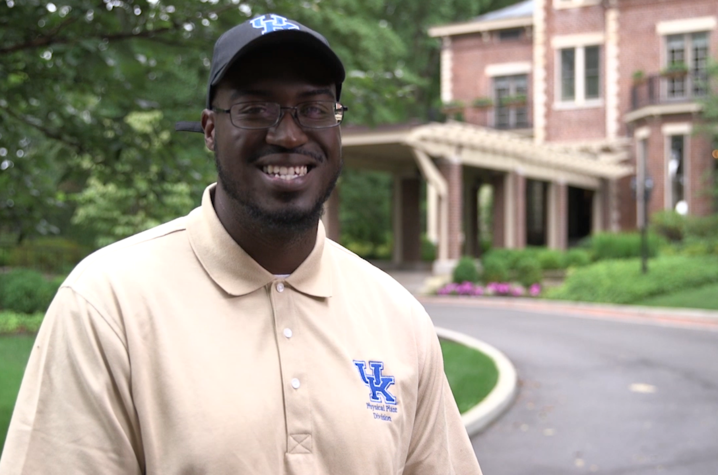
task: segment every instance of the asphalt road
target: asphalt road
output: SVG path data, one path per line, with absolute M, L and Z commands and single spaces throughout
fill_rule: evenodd
M 504 352 L 516 367 L 519 377 L 518 395 L 512 407 L 486 430 L 471 440 L 485 475 L 554 475 L 592 473 L 616 475 L 718 475 L 718 331 L 678 325 L 670 326 L 627 320 L 589 318 L 496 308 L 477 308 L 424 303 L 436 325 L 465 333 L 491 344 Z

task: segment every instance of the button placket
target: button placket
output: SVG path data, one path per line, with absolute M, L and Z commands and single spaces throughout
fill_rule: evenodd
M 287 437 L 287 453 L 311 453 L 312 427 L 311 412 L 305 378 L 303 348 L 295 338 L 298 325 L 296 308 L 292 303 L 295 298 L 301 298 L 301 294 L 294 292 L 290 285 L 280 281 L 275 281 L 271 287 L 270 296 L 274 313 L 275 335 L 283 384 Z M 298 445 L 296 441 L 298 437 L 304 442 Z

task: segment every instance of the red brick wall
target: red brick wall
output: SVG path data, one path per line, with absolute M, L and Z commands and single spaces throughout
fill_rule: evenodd
M 718 15 L 718 0 L 676 0 L 668 1 L 646 0 L 619 0 L 619 108 L 621 115 L 631 111 L 631 91 L 633 84 L 633 73 L 640 69 L 647 75 L 658 74 L 664 66 L 665 45 L 663 37 L 657 34 L 656 27 L 658 22 Z M 713 31 L 710 37 L 710 46 L 711 56 L 718 59 L 718 31 Z M 626 124 L 620 121 L 619 135 L 627 134 Z
M 569 35 L 589 33 L 599 33 L 605 31 L 605 9 L 599 5 L 575 8 L 554 9 L 552 0 L 546 0 L 547 5 L 546 16 L 546 50 L 547 80 L 546 86 L 547 98 L 547 105 L 546 116 L 547 120 L 546 141 L 577 141 L 603 139 L 606 135 L 605 120 L 606 114 L 604 106 L 565 110 L 554 110 L 553 105 L 558 100 L 557 93 L 557 51 L 551 45 L 551 38 L 558 35 Z M 601 96 L 605 99 L 605 47 L 601 50 L 603 83 L 601 87 Z
M 532 39 L 525 37 L 521 39 L 500 42 L 494 35 L 485 42 L 480 34 L 452 37 L 453 71 L 453 98 L 462 101 L 469 106 L 476 97 L 491 97 L 493 92 L 492 87 L 492 79 L 484 74 L 487 65 L 517 62 L 532 62 Z M 491 122 L 491 110 L 476 110 L 468 107 L 465 114 L 465 121 L 479 125 L 488 126 Z M 530 87 L 532 80 L 529 74 L 528 82 Z

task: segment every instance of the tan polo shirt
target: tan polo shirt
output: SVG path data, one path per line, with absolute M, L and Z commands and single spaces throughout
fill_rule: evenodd
M 225 231 L 213 210 L 209 187 L 199 208 L 183 217 L 100 250 L 81 262 L 63 285 L 47 313 L 28 364 L 0 465 L 0 474 L 105 474 L 399 475 L 478 475 L 480 470 L 443 372 L 442 356 L 431 321 L 419 303 L 393 279 L 327 238 L 321 223 L 315 247 L 303 264 L 287 278 L 275 278 L 246 254 Z

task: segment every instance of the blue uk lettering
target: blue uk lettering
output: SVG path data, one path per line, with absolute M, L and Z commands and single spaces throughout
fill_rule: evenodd
M 364 384 L 370 388 L 370 401 L 374 403 L 379 403 L 383 402 L 388 405 L 396 405 L 398 400 L 388 390 L 389 386 L 393 385 L 395 381 L 394 376 L 383 376 L 382 371 L 384 366 L 383 362 L 377 361 L 369 361 L 368 365 L 371 369 L 373 374 L 369 374 L 366 370 L 367 365 L 365 361 L 356 360 L 352 361 L 358 370 L 361 379 Z
M 261 16 L 251 20 L 252 27 L 256 29 L 262 29 L 262 35 L 280 30 L 299 30 L 299 26 L 290 22 L 284 17 L 274 14 Z M 269 19 L 265 19 L 268 15 Z

